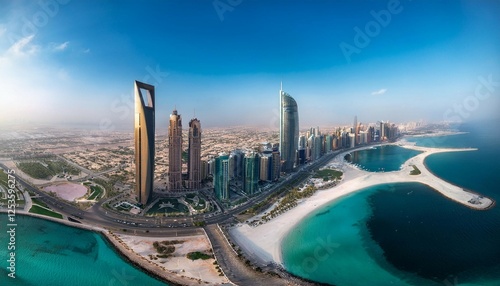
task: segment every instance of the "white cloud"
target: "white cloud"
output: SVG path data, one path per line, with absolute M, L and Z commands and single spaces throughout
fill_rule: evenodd
M 31 43 L 35 35 L 33 34 L 34 35 L 27 36 L 23 38 L 22 38 L 16 42 L 7 50 L 6 55 L 7 56 L 19 56 L 30 55 L 36 53 L 39 47 Z
M 58 45 L 54 44 L 53 49 L 53 51 L 61 51 L 65 50 L 68 46 L 69 45 L 69 41 L 67 41 Z
M 1 25 L 0 26 L 0 36 L 4 35 L 7 30 L 7 28 Z
M 372 92 L 371 95 L 376 95 L 374 96 L 381 95 L 382 95 L 386 93 L 387 91 L 387 89 L 383 88 L 385 89 L 381 89 L 377 91 Z

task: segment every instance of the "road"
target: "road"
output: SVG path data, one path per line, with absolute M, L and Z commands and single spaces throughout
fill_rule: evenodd
M 341 152 L 349 151 L 349 149 L 342 149 L 325 155 L 314 162 L 301 167 L 297 172 L 289 175 L 280 182 L 276 183 L 270 190 L 259 194 L 238 207 L 211 216 L 197 215 L 189 217 L 168 218 L 153 218 L 126 216 L 115 213 L 102 207 L 103 203 L 113 200 L 101 201 L 87 211 L 82 210 L 66 202 L 60 200 L 32 186 L 16 175 L 16 179 L 25 189 L 38 194 L 40 199 L 54 210 L 86 224 L 106 228 L 121 233 L 136 235 L 158 237 L 171 237 L 200 235 L 206 233 L 212 244 L 214 253 L 221 268 L 231 281 L 239 285 L 290 285 L 290 281 L 296 280 L 294 284 L 308 284 L 294 279 L 280 271 L 286 279 L 279 278 L 260 273 L 251 269 L 239 259 L 220 231 L 218 224 L 232 219 L 238 214 L 250 208 L 256 203 L 277 192 L 286 184 L 300 176 L 327 163 Z M 204 221 L 207 225 L 203 229 L 191 226 L 194 221 Z M 0 163 L 0 167 L 7 170 L 6 166 Z
M 201 230 L 193 226 L 193 222 L 198 221 L 204 221 L 207 225 L 223 223 L 231 219 L 236 215 L 252 207 L 254 204 L 263 200 L 267 197 L 280 190 L 281 187 L 297 177 L 316 168 L 323 165 L 335 157 L 336 154 L 347 150 L 340 150 L 325 155 L 314 162 L 304 166 L 296 172 L 289 175 L 284 179 L 276 184 L 268 191 L 259 194 L 236 208 L 224 211 L 217 214 L 207 215 L 198 215 L 182 217 L 174 217 L 154 218 L 138 216 L 124 215 L 106 209 L 102 206 L 105 202 L 113 200 L 101 201 L 88 210 L 84 211 L 69 203 L 58 199 L 32 186 L 20 177 L 16 175 L 16 180 L 28 190 L 40 196 L 40 200 L 44 202 L 54 210 L 68 216 L 87 224 L 109 228 L 119 232 L 134 233 L 146 233 L 151 236 L 158 235 L 173 236 L 193 234 L 199 234 Z M 9 169 L 4 165 L 0 163 L 0 167 L 5 170 Z
M 217 225 L 210 225 L 205 227 L 206 233 L 212 244 L 212 247 L 217 261 L 227 278 L 232 282 L 238 285 L 289 285 L 288 281 L 276 277 L 257 272 L 251 269 L 239 258 L 237 256 L 228 244 L 222 233 L 221 233 Z

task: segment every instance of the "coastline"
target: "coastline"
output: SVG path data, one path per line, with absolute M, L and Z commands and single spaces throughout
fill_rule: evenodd
M 491 200 L 491 204 L 488 206 L 482 209 L 483 210 L 488 210 L 496 206 L 496 202 L 494 199 L 490 198 L 489 199 Z M 465 192 L 479 196 L 483 196 L 481 194 L 467 189 L 462 187 L 462 188 L 464 191 Z M 423 163 L 426 169 L 433 175 L 437 177 L 439 176 L 433 172 L 432 172 L 430 168 L 428 168 L 425 158 L 423 161 Z M 457 184 L 453 184 L 456 186 L 461 187 L 461 186 Z M 441 180 L 448 182 L 446 180 L 442 179 Z M 476 210 L 477 209 L 471 208 L 472 209 Z M 466 205 L 466 207 L 470 207 Z M 448 196 L 447 198 L 449 199 Z
M 27 212 L 22 210 L 16 210 L 16 215 L 30 216 L 42 219 L 72 227 L 78 228 L 93 232 L 101 236 L 106 243 L 113 248 L 114 251 L 123 259 L 141 271 L 154 278 L 169 285 L 175 286 L 180 285 L 200 285 L 200 283 L 195 279 L 187 277 L 180 277 L 175 273 L 171 273 L 167 270 L 147 260 L 135 252 L 127 245 L 123 242 L 113 233 L 103 228 L 69 221 Z M 0 213 L 8 213 L 7 209 L 0 209 Z
M 478 149 L 468 148 L 455 149 L 449 148 L 431 148 L 414 146 L 397 142 L 392 144 L 407 148 L 422 151 L 422 153 L 409 159 L 404 163 L 399 171 L 387 172 L 370 172 L 364 171 L 350 164 L 344 162 L 344 156 L 354 150 L 344 152 L 336 156 L 329 164 L 337 164 L 344 173 L 344 178 L 337 186 L 316 192 L 313 196 L 301 202 L 294 208 L 264 224 L 253 227 L 243 223 L 238 224 L 230 230 L 231 236 L 241 248 L 262 263 L 276 263 L 284 267 L 281 250 L 282 241 L 296 225 L 313 212 L 343 197 L 360 191 L 368 187 L 390 183 L 415 182 L 427 185 L 447 198 L 476 210 L 485 210 L 494 206 L 495 202 L 485 197 L 481 204 L 477 205 L 467 202 L 477 194 L 466 190 L 443 180 L 431 173 L 424 164 L 425 158 L 432 154 L 447 152 L 474 151 Z M 412 164 L 416 166 L 421 170 L 421 175 L 410 175 L 410 171 L 413 170 Z M 373 146 L 365 146 L 354 151 L 375 147 Z

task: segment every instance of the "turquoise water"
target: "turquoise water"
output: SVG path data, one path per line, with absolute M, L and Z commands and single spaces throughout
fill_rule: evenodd
M 387 172 L 400 170 L 402 164 L 412 157 L 414 157 L 422 152 L 404 148 L 394 145 L 382 145 L 363 150 L 355 151 L 345 156 L 345 158 L 348 162 L 360 165 L 362 169 L 374 172 L 379 172 L 383 171 Z
M 423 280 L 416 276 L 409 273 L 402 273 L 386 262 L 383 256 L 383 251 L 370 237 L 365 221 L 373 214 L 367 198 L 383 189 L 394 193 L 396 185 L 382 185 L 367 188 L 343 198 L 313 213 L 306 218 L 284 239 L 282 247 L 284 264 L 286 269 L 295 275 L 319 282 L 337 285 L 412 285 L 405 281 L 423 282 Z
M 500 285 L 500 210 L 498 206 L 486 211 L 475 211 L 447 199 L 427 186 L 416 183 L 385 184 L 367 188 L 333 203 L 315 212 L 303 220 L 284 240 L 282 247 L 285 268 L 299 276 L 325 283 L 341 285 Z M 431 171 L 446 180 L 500 201 L 500 168 L 495 158 L 500 158 L 499 136 L 495 129 L 496 124 L 480 125 L 463 125 L 462 130 L 470 133 L 443 137 L 438 139 L 420 138 L 411 138 L 418 145 L 436 147 L 478 147 L 479 151 L 435 154 L 427 158 L 426 163 Z M 325 244 L 334 248 L 324 248 Z
M 0 246 L 1 267 L 0 274 L 0 285 L 103 285 L 167 285 L 132 266 L 118 255 L 110 245 L 98 234 L 93 232 L 71 227 L 53 222 L 27 216 L 17 215 L 16 244 L 16 279 L 7 278 L 7 256 L 10 251 L 7 250 L 7 234 L 4 230 L 0 234 L 0 242 L 5 245 Z M 8 217 L 4 214 L 0 214 L 2 224 L 6 222 Z

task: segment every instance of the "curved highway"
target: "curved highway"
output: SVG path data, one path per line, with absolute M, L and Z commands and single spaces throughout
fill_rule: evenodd
M 342 151 L 347 151 L 343 149 L 325 155 L 313 162 L 300 168 L 299 171 L 291 174 L 281 181 L 272 186 L 270 190 L 259 194 L 251 198 L 243 204 L 233 209 L 215 214 L 187 216 L 185 217 L 175 217 L 153 218 L 148 217 L 124 215 L 105 209 L 102 205 L 108 201 L 114 200 L 116 197 L 97 203 L 88 210 L 84 211 L 73 205 L 50 195 L 29 184 L 17 175 L 15 175 L 17 182 L 26 189 L 38 195 L 40 200 L 49 206 L 54 210 L 82 223 L 86 224 L 110 229 L 117 232 L 132 234 L 139 234 L 149 236 L 169 236 L 167 237 L 198 235 L 204 233 L 200 227 L 194 227 L 192 222 L 201 221 L 208 225 L 221 223 L 231 219 L 236 215 L 252 207 L 255 203 L 260 202 L 270 195 L 278 191 L 283 185 L 294 179 L 298 176 L 327 163 Z M 0 163 L 0 167 L 7 171 L 7 166 Z

